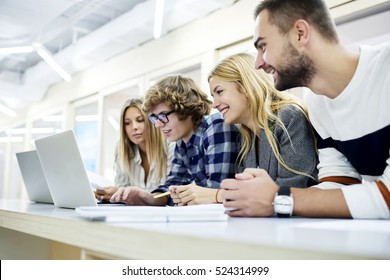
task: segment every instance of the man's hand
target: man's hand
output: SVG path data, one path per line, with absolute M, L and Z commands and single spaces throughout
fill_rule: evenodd
M 235 209 L 228 212 L 229 216 L 245 216 L 249 217 L 262 216 L 272 216 L 274 213 L 274 208 L 272 203 L 279 187 L 272 179 L 265 170 L 262 169 L 246 168 L 243 173 L 236 174 L 235 179 L 226 179 L 222 181 L 221 185 L 223 189 L 221 192 L 221 197 L 223 198 L 225 207 Z

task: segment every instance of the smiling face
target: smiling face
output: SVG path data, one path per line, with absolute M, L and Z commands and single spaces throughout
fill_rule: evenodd
M 169 114 L 167 123 L 164 123 L 159 120 L 156 120 L 155 127 L 160 129 L 167 138 L 171 141 L 176 141 L 182 138 L 184 142 L 188 142 L 190 139 L 194 131 L 194 126 L 190 116 L 183 120 L 180 120 L 176 112 Z M 162 103 L 155 106 L 152 111 L 152 114 L 157 115 L 170 112 L 171 108 L 165 104 Z
M 236 83 L 227 81 L 214 77 L 209 79 L 210 91 L 213 98 L 213 107 L 222 113 L 225 122 L 231 124 L 246 124 L 249 119 L 248 100 L 246 96 L 238 90 Z
M 145 119 L 143 115 L 138 108 L 134 107 L 128 107 L 124 115 L 124 124 L 126 133 L 131 142 L 132 142 L 136 145 L 141 145 L 145 143 L 145 137 L 144 133 L 145 125 Z
M 255 65 L 255 69 L 262 69 L 273 77 L 276 89 L 281 90 L 285 90 L 290 88 L 309 85 L 315 72 L 314 64 L 311 59 L 303 54 L 300 54 L 289 40 L 289 34 L 282 35 L 277 26 L 270 23 L 268 17 L 269 15 L 267 10 L 263 10 L 256 19 L 254 39 L 254 44 L 257 51 L 257 55 Z

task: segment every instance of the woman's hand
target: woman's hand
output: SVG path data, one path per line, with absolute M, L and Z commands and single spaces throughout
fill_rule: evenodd
M 109 201 L 114 193 L 118 190 L 118 187 L 112 186 L 108 186 L 103 189 L 96 189 L 95 194 L 96 199 L 100 201 L 101 202 L 105 201 Z

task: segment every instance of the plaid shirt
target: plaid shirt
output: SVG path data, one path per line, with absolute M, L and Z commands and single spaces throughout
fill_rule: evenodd
M 239 131 L 235 125 L 229 125 L 225 123 L 220 113 L 216 113 L 209 116 L 204 117 L 201 123 L 187 144 L 181 139 L 176 142 L 176 145 L 170 173 L 168 174 L 166 182 L 153 192 L 163 192 L 167 191 L 169 186 L 174 185 L 184 185 L 194 183 L 199 186 L 211 188 L 219 188 L 222 180 L 226 178 L 232 178 L 235 174 L 235 164 L 240 145 Z

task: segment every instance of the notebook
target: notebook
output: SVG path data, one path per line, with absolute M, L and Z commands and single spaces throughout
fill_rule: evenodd
M 98 204 L 93 192 L 78 146 L 73 131 L 70 130 L 41 139 L 35 141 L 37 151 L 55 206 L 65 208 L 74 208 L 82 206 L 97 206 Z
M 225 221 L 229 218 L 225 211 L 230 211 L 221 204 L 205 204 L 201 205 L 179 206 L 170 207 L 168 206 L 165 207 L 151 206 L 136 206 L 114 207 L 105 208 L 99 207 L 80 207 L 76 208 L 76 213 L 85 218 L 93 220 L 104 220 L 108 222 L 206 222 Z
M 16 153 L 17 160 L 21 173 L 24 184 L 27 192 L 28 198 L 32 201 L 39 203 L 49 203 L 53 204 L 53 200 L 43 171 L 41 165 L 36 149 L 31 151 L 28 151 Z

